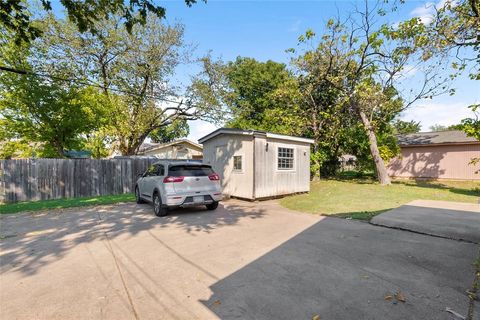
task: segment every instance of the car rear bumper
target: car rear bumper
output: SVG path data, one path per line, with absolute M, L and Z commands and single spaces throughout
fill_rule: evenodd
M 222 200 L 222 195 L 220 192 L 202 194 L 182 195 L 166 195 L 166 206 L 171 207 L 187 207 L 201 205 L 205 205 L 220 201 Z M 198 198 L 203 197 L 201 200 Z

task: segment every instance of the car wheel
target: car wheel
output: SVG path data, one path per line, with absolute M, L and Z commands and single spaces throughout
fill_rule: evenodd
M 219 202 L 215 202 L 217 201 L 214 202 L 210 204 L 207 204 L 206 206 L 208 210 L 215 210 L 218 206 Z
M 154 212 L 156 216 L 161 217 L 165 216 L 169 213 L 168 212 L 167 208 L 162 206 L 162 204 L 160 196 L 158 193 L 155 193 L 153 197 L 153 200 Z
M 136 202 L 137 204 L 141 204 L 145 202 L 145 201 L 141 198 L 139 189 L 137 186 L 135 189 L 135 194 Z

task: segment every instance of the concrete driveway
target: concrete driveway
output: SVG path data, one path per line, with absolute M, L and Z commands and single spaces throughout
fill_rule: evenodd
M 374 217 L 371 222 L 376 225 L 412 231 L 435 236 L 472 242 L 480 244 L 480 204 L 439 201 L 424 200 L 416 200 Z
M 465 291 L 471 288 L 474 275 L 472 263 L 478 254 L 478 245 L 374 226 L 361 222 L 297 213 L 280 207 L 275 201 L 249 203 L 230 200 L 215 211 L 179 210 L 164 218 L 156 218 L 148 205 L 126 204 L 59 211 L 37 214 L 19 214 L 0 217 L 0 273 L 0 319 L 194 319 L 310 319 L 316 315 L 323 319 L 455 319 L 446 307 L 466 316 L 469 304 Z M 400 302 L 392 297 L 399 291 L 407 302 Z

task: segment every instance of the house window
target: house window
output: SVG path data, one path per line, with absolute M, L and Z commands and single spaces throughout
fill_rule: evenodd
M 236 171 L 242 171 L 243 167 L 242 166 L 242 156 L 234 156 L 233 159 L 233 169 Z
M 278 159 L 277 168 L 280 170 L 291 170 L 295 167 L 293 167 L 294 161 L 294 149 L 292 148 L 279 147 L 278 150 Z

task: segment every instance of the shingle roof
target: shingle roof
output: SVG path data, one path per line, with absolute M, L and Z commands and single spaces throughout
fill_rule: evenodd
M 453 144 L 472 143 L 479 142 L 475 138 L 467 136 L 463 131 L 457 130 L 450 131 L 430 132 L 425 132 L 402 135 L 397 136 L 400 147 L 401 146 L 425 145 L 438 144 Z

